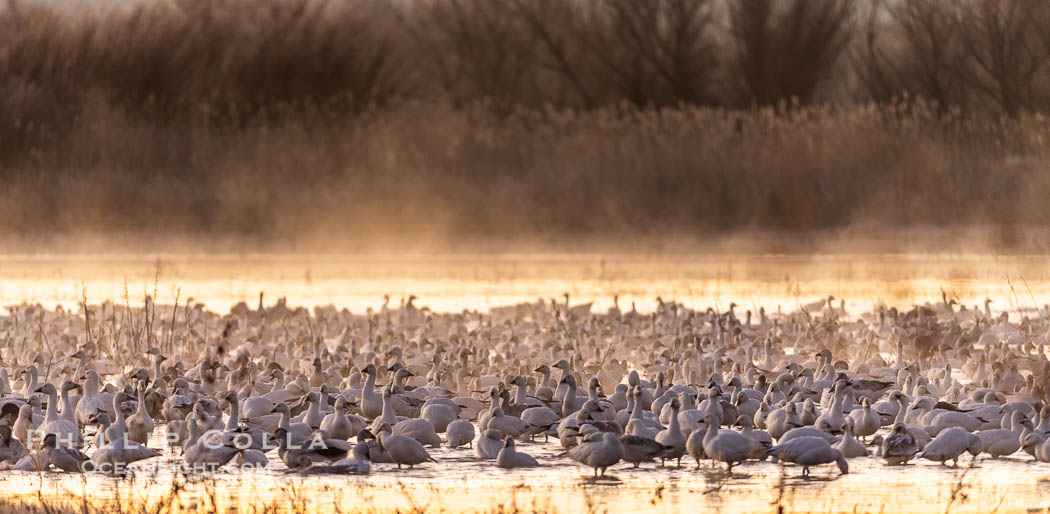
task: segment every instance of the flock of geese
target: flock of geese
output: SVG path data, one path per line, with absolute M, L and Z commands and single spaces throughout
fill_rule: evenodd
M 1050 463 L 1050 365 L 1044 348 L 1050 337 L 1050 308 L 993 313 L 989 304 L 968 308 L 948 299 L 903 311 L 885 307 L 852 316 L 833 296 L 786 313 L 738 312 L 737 305 L 696 311 L 659 298 L 653 312 L 592 312 L 591 304 L 571 306 L 566 298 L 447 315 L 416 307 L 412 296 L 398 306 L 356 314 L 331 307 L 289 308 L 283 300 L 253 309 L 241 302 L 221 317 L 195 303 L 131 308 L 110 303 L 69 310 L 31 305 L 10 306 L 0 318 L 0 465 L 12 470 L 123 473 L 134 462 L 158 458 L 176 460 L 189 471 L 265 467 L 279 460 L 289 471 L 307 474 L 369 474 L 379 462 L 409 468 L 435 461 L 427 449 L 445 446 L 505 468 L 546 467 L 572 458 L 598 477 L 622 462 L 625 470 L 658 461 L 659 466 L 724 463 L 727 469 L 767 460 L 798 465 L 805 477 L 813 466 L 831 464 L 848 474 L 850 459 L 869 456 L 895 466 L 922 459 L 955 466 L 965 454 L 998 458 L 1018 455 Z M 527 449 L 552 445 L 562 454 L 537 460 Z

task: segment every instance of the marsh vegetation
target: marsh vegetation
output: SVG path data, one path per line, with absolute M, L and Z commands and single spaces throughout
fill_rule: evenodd
M 53 249 L 134 249 L 186 239 L 228 248 L 358 250 L 557 247 L 562 242 L 630 240 L 639 236 L 687 241 L 706 249 L 711 238 L 778 235 L 786 248 L 810 250 L 799 238 L 841 231 L 849 240 L 879 235 L 882 246 L 900 248 L 890 233 L 903 229 L 977 228 L 981 246 L 996 251 L 1045 250 L 1038 230 L 1047 226 L 1047 108 L 1050 102 L 1046 5 L 1036 1 L 946 0 L 734 2 L 687 0 L 577 2 L 570 0 L 439 0 L 419 2 L 280 0 L 274 2 L 182 0 L 77 7 L 14 0 L 0 9 L 0 226 L 8 246 Z

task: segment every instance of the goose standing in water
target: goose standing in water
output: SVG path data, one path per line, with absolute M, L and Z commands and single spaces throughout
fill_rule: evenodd
M 849 416 L 854 422 L 853 428 L 855 436 L 860 438 L 863 442 L 864 438 L 875 434 L 881 426 L 880 418 L 878 414 L 871 409 L 871 400 L 863 397 L 860 409 L 855 409 L 850 412 Z
M 375 386 L 377 374 L 377 367 L 373 364 L 369 364 L 360 370 L 366 376 L 366 380 L 362 392 L 361 406 L 363 414 L 369 419 L 375 419 L 382 415 L 384 410 L 384 403 L 383 396 L 375 391 Z
M 446 436 L 447 442 L 450 448 L 457 448 L 466 445 L 473 446 L 473 441 L 476 435 L 473 423 L 466 420 L 456 420 L 449 424 L 446 429 Z
M 727 463 L 727 472 L 731 474 L 734 464 L 745 462 L 760 445 L 757 441 L 745 435 L 730 430 L 720 431 L 719 427 L 720 423 L 714 413 L 707 413 L 704 418 L 706 429 L 703 439 L 704 452 L 709 458 Z
M 539 465 L 535 458 L 527 454 L 516 451 L 515 447 L 514 438 L 508 435 L 504 441 L 504 446 L 497 455 L 496 459 L 498 467 L 508 469 L 527 467 L 536 467 Z
M 184 461 L 193 471 L 213 471 L 229 463 L 241 450 L 236 446 L 231 437 L 214 438 L 207 441 L 198 431 L 197 419 L 191 416 L 188 420 L 188 429 L 189 435 L 187 440 L 184 444 Z
M 54 434 L 45 434 L 43 442 L 43 446 L 48 458 L 48 462 L 54 467 L 67 472 L 84 472 L 84 463 L 89 460 L 88 456 L 76 449 L 69 447 L 59 445 L 57 436 Z
M 347 440 L 354 435 L 358 433 L 366 427 L 366 423 L 356 416 L 348 416 L 345 411 L 347 405 L 345 400 L 341 397 L 336 400 L 333 412 L 326 415 L 322 421 L 319 428 L 330 434 L 332 438 Z
M 846 458 L 837 450 L 831 447 L 824 439 L 817 437 L 801 437 L 770 448 L 769 454 L 782 461 L 789 462 L 803 466 L 803 476 L 810 476 L 809 468 L 813 466 L 835 462 L 843 475 L 848 473 L 848 464 Z
M 38 430 L 45 434 L 54 434 L 62 445 L 78 449 L 83 447 L 82 435 L 78 426 L 74 423 L 60 416 L 57 410 L 58 394 L 54 386 L 49 383 L 44 383 L 39 390 L 48 396 L 47 410 L 43 421 Z M 68 381 L 62 385 L 64 389 L 72 383 Z
M 388 452 L 399 469 L 403 465 L 407 465 L 410 469 L 417 465 L 427 461 L 436 463 L 437 461 L 430 457 L 424 446 L 414 439 L 406 436 L 394 435 L 385 432 L 381 432 L 378 437 L 380 448 Z
M 601 471 L 600 476 L 604 477 L 607 469 L 620 461 L 624 453 L 624 448 L 618 436 L 612 433 L 595 433 L 575 447 L 569 450 L 568 454 L 573 460 L 586 465 L 594 469 L 595 478 L 599 477 L 599 468 Z
M 696 469 L 700 469 L 700 461 L 708 459 L 703 447 L 703 440 L 707 432 L 706 427 L 694 430 L 691 432 L 686 444 L 686 449 L 689 455 L 693 457 L 696 463 Z
M 661 456 L 661 466 L 666 459 L 676 459 L 678 468 L 681 466 L 681 458 L 684 454 L 686 449 L 686 436 L 682 433 L 678 419 L 680 404 L 677 398 L 673 398 L 670 404 L 672 412 L 670 422 L 670 426 L 666 429 L 658 433 L 654 439 L 658 443 L 671 449 L 664 452 Z
M 623 461 L 633 464 L 633 468 L 638 468 L 640 463 L 647 462 L 652 462 L 653 458 L 664 457 L 666 454 L 675 452 L 674 446 L 669 446 L 659 443 L 652 439 L 646 437 L 630 435 L 624 435 L 619 438 L 623 447 Z
M 983 451 L 983 445 L 979 437 L 966 431 L 963 427 L 953 427 L 942 431 L 928 444 L 922 450 L 918 456 L 924 459 L 939 462 L 942 466 L 949 460 L 953 461 L 953 467 L 957 467 L 959 456 L 968 451 L 975 457 Z
M 888 464 L 895 465 L 905 464 L 909 461 L 918 453 L 920 448 L 916 442 L 915 438 L 902 424 L 898 423 L 893 426 L 892 432 L 883 440 L 881 447 L 881 455 Z
M 145 385 L 141 385 L 138 391 L 138 404 L 135 414 L 127 418 L 126 423 L 128 430 L 128 439 L 141 445 L 147 445 L 148 441 L 154 430 L 154 422 L 146 406 L 145 396 L 146 390 Z
M 1020 440 L 1021 438 L 1025 416 L 1022 412 L 1014 411 L 1011 416 L 1011 428 L 1007 429 L 997 429 L 980 431 L 976 434 L 980 441 L 984 451 L 995 458 L 1011 455 L 1019 450 L 1021 446 Z
M 847 418 L 844 428 L 844 433 L 840 441 L 834 444 L 833 448 L 837 450 L 846 458 L 860 457 L 869 455 L 868 450 L 858 441 L 854 437 L 854 422 L 852 418 Z

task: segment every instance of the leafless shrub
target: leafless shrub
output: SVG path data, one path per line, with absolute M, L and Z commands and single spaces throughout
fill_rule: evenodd
M 1036 89 L 1036 81 L 1050 59 L 1050 48 L 1044 42 L 1048 8 L 1047 3 L 1037 0 L 1018 0 L 1005 2 L 994 0 L 966 0 L 960 2 L 954 21 L 966 59 L 960 69 L 968 85 L 981 96 L 998 104 L 1007 115 L 1014 117 L 1023 111 L 1034 111 L 1044 99 Z
M 794 98 L 804 103 L 813 101 L 819 88 L 832 69 L 851 37 L 856 5 L 853 0 L 750 0 L 729 3 L 730 31 L 736 44 L 736 59 L 735 63 L 746 103 L 769 105 L 785 99 Z
M 858 72 L 865 87 L 872 97 L 880 101 L 888 101 L 905 95 L 922 98 L 934 103 L 942 114 L 949 108 L 963 103 L 963 88 L 958 72 L 962 52 L 957 25 L 952 22 L 958 3 L 951 0 L 894 0 L 889 2 L 875 2 L 868 14 L 864 42 L 856 57 Z

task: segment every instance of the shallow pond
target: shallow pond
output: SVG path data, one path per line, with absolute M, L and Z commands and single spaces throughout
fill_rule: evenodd
M 604 311 L 618 295 L 621 309 L 651 310 L 656 298 L 675 299 L 691 307 L 740 305 L 739 309 L 792 309 L 830 294 L 846 300 L 847 311 L 860 312 L 880 303 L 902 306 L 940 299 L 942 290 L 970 307 L 991 297 L 995 311 L 1016 311 L 1044 305 L 1050 297 L 1050 258 L 1040 256 L 910 255 L 737 256 L 733 255 L 624 256 L 620 255 L 388 256 L 351 257 L 315 255 L 25 256 L 0 256 L 0 306 L 26 302 L 73 307 L 85 298 L 92 304 L 108 299 L 140 305 L 145 294 L 155 295 L 161 305 L 192 298 L 221 313 L 240 300 L 255 306 L 262 291 L 268 305 L 283 295 L 290 305 L 336 305 L 357 312 L 379 307 L 388 293 L 394 305 L 410 293 L 420 297 L 418 304 L 439 311 L 486 308 L 570 293 L 573 304 L 591 302 Z M 1050 464 L 1035 463 L 1023 452 L 1010 459 L 980 460 L 971 470 L 968 458 L 958 470 L 925 463 L 890 468 L 874 458 L 851 459 L 851 473 L 840 477 L 833 467 L 815 469 L 813 479 L 800 479 L 800 468 L 763 462 L 741 466 L 731 475 L 686 458 L 681 469 L 617 466 L 605 480 L 591 480 L 589 471 L 563 456 L 556 442 L 520 445 L 546 465 L 539 469 L 506 471 L 474 458 L 473 450 L 440 448 L 431 453 L 440 462 L 405 471 L 379 463 L 370 477 L 305 477 L 286 473 L 277 461 L 270 470 L 248 474 L 220 473 L 187 479 L 173 473 L 179 459 L 167 452 L 162 460 L 137 464 L 135 478 L 116 479 L 95 475 L 0 473 L 0 491 L 9 501 L 80 507 L 87 505 L 110 510 L 172 510 L 301 511 L 494 511 L 627 512 L 649 509 L 668 512 L 707 510 L 731 512 L 815 511 L 916 512 L 1040 512 L 1050 508 Z

